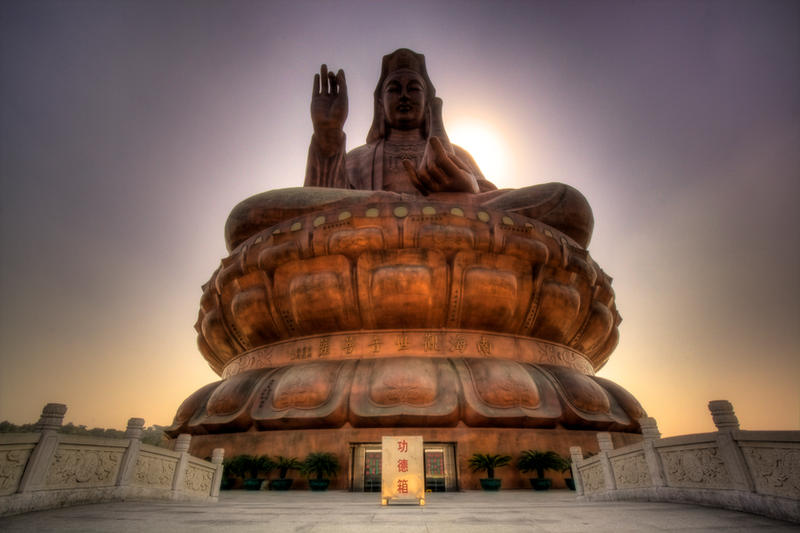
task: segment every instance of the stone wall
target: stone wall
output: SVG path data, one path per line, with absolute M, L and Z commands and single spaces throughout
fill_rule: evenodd
M 78 504 L 135 499 L 152 499 L 217 501 L 222 474 L 223 450 L 214 450 L 211 463 L 188 455 L 191 435 L 179 435 L 173 451 L 141 443 L 144 421 L 140 418 L 130 418 L 124 439 L 58 434 L 67 407 L 61 404 L 49 404 L 44 408 L 36 433 L 6 434 L 0 436 L 0 516 Z
M 597 433 L 600 453 L 585 459 L 580 447 L 571 447 L 572 468 L 579 497 L 588 500 L 623 500 L 670 501 L 715 506 L 754 513 L 800 523 L 800 431 L 744 431 L 739 429 L 739 424 L 729 401 L 711 401 L 709 405 L 718 432 L 661 438 L 654 418 L 640 419 L 644 438 L 642 442 L 615 449 L 607 433 Z

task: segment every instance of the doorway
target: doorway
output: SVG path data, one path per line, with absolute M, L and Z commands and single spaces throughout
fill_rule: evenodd
M 455 463 L 454 443 L 424 443 L 424 471 L 426 492 L 458 491 Z M 351 445 L 353 455 L 352 459 L 351 486 L 354 492 L 381 492 L 381 443 L 361 443 Z

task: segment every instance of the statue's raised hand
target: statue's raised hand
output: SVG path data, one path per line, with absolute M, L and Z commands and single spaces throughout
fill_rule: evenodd
M 316 139 L 323 151 L 327 153 L 333 153 L 339 148 L 343 135 L 343 126 L 348 114 L 348 102 L 346 84 L 344 72 L 340 69 L 336 75 L 329 71 L 324 63 L 320 68 L 320 73 L 315 75 L 311 103 L 311 116 Z
M 470 171 L 468 166 L 451 151 L 447 151 L 439 137 L 431 136 L 428 141 L 422 160 L 416 170 L 410 160 L 403 160 L 403 164 L 410 177 L 412 183 L 425 195 L 440 192 L 461 192 L 476 193 L 480 192 L 476 177 Z

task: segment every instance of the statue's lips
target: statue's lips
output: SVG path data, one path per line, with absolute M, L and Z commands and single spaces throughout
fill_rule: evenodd
M 406 104 L 402 104 L 397 106 L 396 110 L 399 112 L 405 113 L 409 112 L 413 109 L 412 106 Z

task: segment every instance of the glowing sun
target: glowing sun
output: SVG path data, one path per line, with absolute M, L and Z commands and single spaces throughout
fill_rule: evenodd
M 507 155 L 502 136 L 495 131 L 493 127 L 482 121 L 471 119 L 453 122 L 447 129 L 449 138 L 451 142 L 467 150 L 474 158 L 485 177 L 491 181 L 503 181 L 507 179 L 506 173 L 507 169 Z

